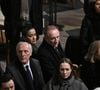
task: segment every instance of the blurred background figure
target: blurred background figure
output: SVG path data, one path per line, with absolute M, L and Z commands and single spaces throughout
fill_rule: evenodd
M 85 61 L 82 66 L 80 70 L 81 70 L 80 75 L 82 79 L 89 89 L 90 90 L 92 90 L 96 88 L 96 87 L 100 87 L 100 40 L 99 40 L 92 42 L 89 47 L 88 52 L 85 58 Z
M 10 74 L 6 73 L 3 73 L 1 77 L 0 78 L 0 90 L 15 90 L 15 85 L 13 79 L 13 78 Z
M 100 40 L 100 0 L 94 0 L 96 1 L 91 1 L 89 5 L 89 9 L 88 14 L 86 14 L 82 22 L 80 33 L 80 47 L 81 51 L 80 49 L 81 53 L 81 58 L 84 59 L 84 57 L 86 54 L 88 50 L 88 48 L 90 44 L 91 43 L 96 40 Z

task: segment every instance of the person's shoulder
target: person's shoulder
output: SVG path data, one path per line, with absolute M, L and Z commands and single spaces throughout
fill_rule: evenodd
M 75 85 L 80 86 L 83 82 L 80 78 L 76 78 L 73 76 L 71 80 L 72 80 L 72 84 Z
M 84 83 L 81 79 L 75 79 L 73 83 L 74 84 L 79 87 L 87 88 Z
M 13 60 L 11 63 L 8 64 L 6 68 L 12 71 L 15 70 L 20 70 L 18 69 L 22 68 L 22 64 L 20 63 L 18 59 Z
M 11 62 L 7 65 L 8 68 L 12 68 L 16 67 L 17 64 L 15 60 Z
M 78 90 L 88 90 L 88 89 L 84 83 L 81 79 L 76 79 L 74 82 L 74 86 L 78 88 L 80 89 Z
M 18 67 L 16 63 L 14 62 L 12 63 L 10 63 L 10 64 L 6 66 L 6 70 L 5 71 L 14 75 L 16 72 L 17 70 L 18 72 Z
M 40 46 L 38 48 L 38 53 L 43 52 L 45 52 L 43 51 L 48 49 L 46 49 L 46 45 L 42 42 Z
M 39 60 L 35 58 L 31 58 L 30 61 L 35 63 L 39 63 Z
M 50 53 L 50 52 L 52 49 L 53 48 L 49 45 L 41 44 L 43 45 L 40 45 L 39 49 L 38 47 L 37 55 L 48 55 L 45 53 Z
M 74 82 L 78 84 L 79 82 L 79 84 L 82 83 L 83 83 L 81 79 L 74 79 Z
M 38 59 L 32 58 L 30 60 L 30 64 L 33 65 L 35 66 L 33 67 L 40 67 L 40 63 Z

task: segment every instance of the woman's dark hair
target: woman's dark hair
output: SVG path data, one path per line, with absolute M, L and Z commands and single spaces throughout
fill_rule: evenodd
M 25 26 L 24 26 L 22 30 L 22 36 L 23 38 L 26 37 L 27 34 L 30 29 L 34 29 L 36 31 L 37 39 L 38 41 L 39 37 L 39 36 L 36 29 L 30 24 Z

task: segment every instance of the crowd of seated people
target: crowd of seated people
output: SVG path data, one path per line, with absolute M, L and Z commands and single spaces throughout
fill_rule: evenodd
M 60 28 L 55 25 L 49 25 L 44 28 L 44 33 L 43 40 L 38 48 L 36 45 L 39 38 L 37 31 L 37 29 L 30 24 L 27 25 L 22 28 L 22 35 L 15 47 L 16 53 L 16 57 L 8 64 L 7 65 L 4 72 L 0 67 L 0 90 L 97 90 L 100 86 L 100 69 L 99 71 L 100 65 L 100 47 L 99 32 L 100 26 L 99 28 L 100 18 L 100 0 L 94 0 L 90 2 L 88 2 L 89 7 L 88 8 L 88 14 L 87 11 L 85 11 L 87 7 L 85 7 L 87 2 L 85 2 L 84 9 L 86 15 L 83 19 L 79 37 L 78 38 L 74 37 L 73 38 L 69 36 L 69 39 L 67 39 L 67 42 L 70 38 L 70 44 L 66 43 L 65 51 L 62 47 L 60 39 Z

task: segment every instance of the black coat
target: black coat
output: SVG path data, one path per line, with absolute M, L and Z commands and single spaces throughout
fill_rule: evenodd
M 80 69 L 80 75 L 82 79 L 89 89 L 90 90 L 92 90 L 97 87 L 100 87 L 100 62 L 92 63 L 91 63 L 88 61 L 86 61 L 86 63 L 85 61 L 83 65 Z
M 39 59 L 41 66 L 41 67 L 43 71 L 44 78 L 46 82 L 53 76 L 57 69 L 56 70 L 57 66 L 57 65 L 60 59 L 65 56 L 65 55 L 62 48 L 60 44 L 59 43 L 58 49 L 60 53 L 60 55 L 58 55 L 58 54 L 55 50 L 53 46 L 52 48 L 51 44 L 50 46 L 44 39 L 38 50 L 37 57 Z
M 100 40 L 100 14 L 95 12 L 94 6 L 94 2 L 91 6 L 91 12 L 89 16 L 87 15 L 85 16 L 82 22 L 82 24 L 80 32 L 80 42 L 81 54 L 83 58 L 84 56 L 87 52 L 88 48 L 90 44 L 91 43 L 96 40 Z
M 24 68 L 20 62 L 18 61 L 20 60 L 16 60 L 16 61 L 12 63 L 12 64 L 8 66 L 6 72 L 7 72 L 11 73 L 14 78 L 15 86 L 15 90 L 31 90 L 29 86 L 30 86 L 28 82 L 26 77 L 26 73 Z M 38 60 L 34 59 L 30 59 L 30 67 L 32 71 L 34 79 L 34 86 L 35 90 L 42 90 L 42 88 L 44 84 L 44 83 L 41 70 Z

